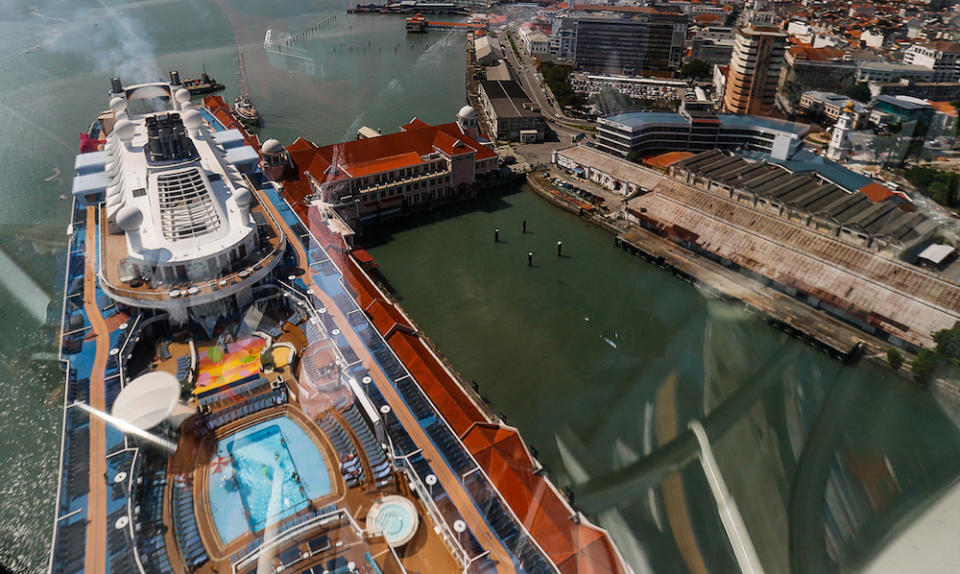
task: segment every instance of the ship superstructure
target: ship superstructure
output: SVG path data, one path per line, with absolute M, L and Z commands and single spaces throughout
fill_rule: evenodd
M 482 407 L 452 385 L 440 399 L 436 384 L 454 378 L 434 355 L 421 351 L 412 324 L 369 282 L 335 228 L 311 220 L 318 212 L 296 212 L 286 198 L 296 193 L 262 176 L 261 167 L 282 172 L 291 162 L 270 163 L 287 152 L 278 144 L 264 144 L 235 124 L 224 101 L 215 97 L 196 108 L 174 74 L 169 82 L 124 87 L 114 79 L 109 104 L 84 148 L 103 147 L 77 156 L 61 352 L 67 371 L 60 483 L 50 572 L 161 573 L 208 572 L 387 573 L 430 572 L 625 572 L 625 567 L 603 531 L 588 524 L 544 477 L 514 430 L 487 417 Z

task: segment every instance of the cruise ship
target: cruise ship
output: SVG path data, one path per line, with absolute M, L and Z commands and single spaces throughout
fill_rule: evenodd
M 420 337 L 415 325 L 366 274 L 370 256 L 350 248 L 340 229 L 306 198 L 305 178 L 289 178 L 290 155 L 275 139 L 264 144 L 243 129 L 222 98 L 210 96 L 198 106 L 173 72 L 169 81 L 128 86 L 113 78 L 107 98 L 108 108 L 92 126 L 77 157 L 62 322 L 61 359 L 67 372 L 58 492 L 49 568 L 52 573 L 302 573 L 319 574 L 433 572 L 617 573 L 630 571 L 605 531 L 591 524 L 546 477 L 515 429 L 490 415 Z

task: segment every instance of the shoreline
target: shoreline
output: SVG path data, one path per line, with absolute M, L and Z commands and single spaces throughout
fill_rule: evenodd
M 536 194 L 550 203 L 613 234 L 615 245 L 627 251 L 726 302 L 737 304 L 769 325 L 848 365 L 855 365 L 861 358 L 877 366 L 892 370 L 886 359 L 886 350 L 894 347 L 862 331 L 743 274 L 725 267 L 637 225 L 620 219 L 612 220 L 601 215 L 584 213 L 578 206 L 548 191 L 543 183 L 532 173 L 527 173 L 526 186 Z M 898 348 L 904 359 L 902 367 L 892 372 L 909 378 L 910 364 L 915 355 Z

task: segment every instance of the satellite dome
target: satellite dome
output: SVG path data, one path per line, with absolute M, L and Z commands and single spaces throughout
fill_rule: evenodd
M 174 96 L 177 101 L 182 104 L 191 101 L 191 95 L 189 91 L 184 88 L 180 88 L 175 92 Z
M 247 186 L 241 186 L 234 194 L 234 198 L 236 202 L 239 207 L 245 207 L 249 206 L 252 200 L 251 192 Z
M 477 113 L 475 109 L 471 106 L 465 104 L 460 110 L 457 115 L 459 117 L 467 119 L 468 118 L 472 119 L 477 117 Z
M 191 130 L 195 130 L 200 128 L 203 121 L 201 113 L 195 109 L 191 108 L 186 110 L 181 114 L 181 118 L 185 127 Z
M 143 220 L 142 212 L 136 207 L 129 205 L 119 210 L 116 216 L 116 223 L 125 231 L 133 231 L 139 228 Z
M 126 142 L 131 141 L 135 134 L 135 125 L 127 119 L 119 119 L 114 126 L 114 131 L 120 139 Z
M 283 152 L 283 147 L 277 139 L 271 138 L 264 142 L 261 147 L 261 152 L 267 154 L 279 154 Z
M 116 114 L 122 111 L 126 108 L 126 102 L 124 98 L 118 97 L 113 97 L 109 103 L 109 108 Z

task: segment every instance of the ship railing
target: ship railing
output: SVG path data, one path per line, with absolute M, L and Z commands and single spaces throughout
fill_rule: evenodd
M 417 493 L 420 500 L 429 513 L 434 524 L 438 526 L 441 539 L 444 544 L 451 552 L 457 561 L 466 571 L 474 560 L 481 558 L 484 554 L 474 557 L 470 556 L 448 524 L 445 518 L 433 499 L 431 492 L 411 464 L 409 458 L 421 453 L 420 448 L 413 452 L 406 455 L 396 455 L 392 453 L 392 459 L 396 465 L 403 469 L 408 478 L 409 483 Z
M 127 358 L 126 353 L 127 353 L 126 349 L 128 344 L 134 337 L 137 332 L 141 318 L 140 313 L 137 313 L 134 318 L 132 325 L 128 323 L 125 330 L 126 336 L 119 350 L 117 358 L 117 363 L 120 379 L 121 389 L 126 386 L 126 376 L 124 364 Z
M 266 539 L 258 546 L 233 564 L 233 572 L 238 572 L 250 566 L 254 565 L 261 555 L 265 552 L 281 546 L 290 540 L 318 527 L 332 525 L 336 520 L 345 521 L 359 537 L 363 538 L 364 531 L 347 511 L 343 509 L 336 510 L 316 516 L 282 532 L 273 538 Z

